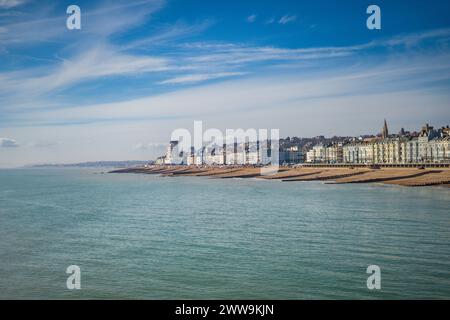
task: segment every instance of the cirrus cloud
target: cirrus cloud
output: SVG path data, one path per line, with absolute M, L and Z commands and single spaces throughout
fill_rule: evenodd
M 253 15 L 248 16 L 246 20 L 247 20 L 247 22 L 251 23 L 255 22 L 257 17 L 256 14 L 251 14 Z
M 0 148 L 14 148 L 19 146 L 19 145 L 14 139 L 6 138 L 0 138 Z
M 277 22 L 280 24 L 284 24 L 283 25 L 290 23 L 290 22 L 294 22 L 297 18 L 297 16 L 295 15 L 291 15 L 287 14 L 280 18 L 281 19 Z
M 7 9 L 12 8 L 23 4 L 27 1 L 25 0 L 0 0 L 0 9 Z

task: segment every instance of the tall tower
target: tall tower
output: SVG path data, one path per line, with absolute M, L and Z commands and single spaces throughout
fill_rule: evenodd
M 226 165 L 227 163 L 227 146 L 225 141 L 223 144 L 222 150 L 223 149 L 222 153 L 223 152 L 223 154 L 222 154 L 223 156 L 223 165 Z
M 389 134 L 388 132 L 388 128 L 387 123 L 385 118 L 384 121 L 384 125 L 382 131 L 382 138 L 384 139 L 388 138 Z

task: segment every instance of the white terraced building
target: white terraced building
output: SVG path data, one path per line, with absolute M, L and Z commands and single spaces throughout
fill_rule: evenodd
M 177 143 L 172 141 L 165 156 L 163 163 L 168 164 L 208 165 L 266 165 L 276 161 L 281 164 L 284 163 L 299 163 L 302 159 L 302 155 L 296 146 L 280 151 L 272 157 L 271 142 L 261 143 L 257 142 L 218 146 L 214 146 L 204 147 L 196 151 L 192 146 L 189 153 L 176 157 L 176 155 L 179 155 L 176 147 Z M 182 160 L 182 162 L 175 162 L 174 159 Z

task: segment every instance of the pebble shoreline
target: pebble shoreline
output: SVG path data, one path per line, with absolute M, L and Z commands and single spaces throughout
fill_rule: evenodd
M 190 166 L 174 166 L 154 165 L 156 166 L 128 168 L 110 171 L 110 173 L 128 173 L 155 174 L 163 176 L 198 176 L 227 179 L 232 178 L 242 178 L 275 179 L 285 182 L 312 181 L 323 181 L 326 183 L 341 184 L 348 183 L 380 183 L 407 186 L 425 186 L 440 185 L 450 187 L 450 169 L 446 168 L 428 168 L 424 169 L 412 168 L 387 168 L 375 169 L 360 167 L 356 168 L 348 167 L 322 167 L 318 168 L 310 167 L 281 167 L 275 174 L 269 175 L 265 175 L 261 173 L 261 167 L 250 167 L 244 166 L 238 167 L 202 166 L 204 167 Z

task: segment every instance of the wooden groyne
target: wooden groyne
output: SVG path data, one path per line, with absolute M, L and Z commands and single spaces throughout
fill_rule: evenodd
M 349 183 L 381 183 L 415 187 L 416 186 L 433 186 L 438 185 L 449 186 L 450 182 L 450 169 L 442 168 L 438 170 L 430 168 L 386 168 L 372 169 L 365 167 L 298 167 L 294 168 L 290 167 L 281 167 L 279 171 L 273 175 L 261 175 L 261 167 L 241 166 L 230 167 L 220 166 L 153 166 L 149 167 L 141 167 L 120 169 L 111 171 L 111 173 L 126 173 L 151 174 L 169 177 L 173 177 L 194 176 L 227 179 L 236 178 L 256 178 L 274 180 L 280 180 L 286 182 L 311 181 L 326 181 L 326 183 L 342 184 Z
M 293 173 L 288 171 L 288 173 L 278 174 L 266 176 L 260 176 L 260 178 L 269 179 L 273 180 L 274 179 L 280 179 L 283 181 L 291 181 L 288 179 L 292 178 L 296 178 L 308 176 L 315 175 L 322 173 L 322 171 L 315 172 L 299 173 Z M 294 171 L 297 172 L 299 171 Z
M 324 175 L 324 176 L 319 175 L 315 177 L 302 178 L 284 179 L 281 181 L 321 181 L 334 180 L 342 178 L 351 177 L 364 174 L 368 171 L 359 171 L 361 172 L 357 172 L 342 174 L 337 174 L 329 173 L 328 175 Z
M 367 179 L 363 179 L 345 182 L 336 182 L 339 183 L 373 183 L 386 182 L 396 180 L 406 179 L 410 178 L 414 178 L 419 177 L 430 173 L 432 172 L 426 171 L 425 172 L 421 172 L 408 175 L 398 176 L 386 177 L 382 177 Z

